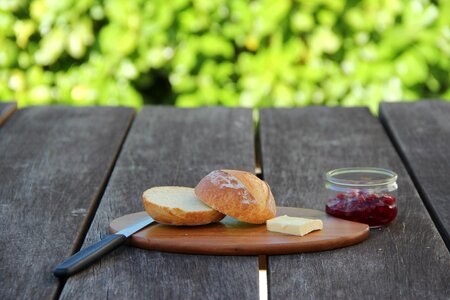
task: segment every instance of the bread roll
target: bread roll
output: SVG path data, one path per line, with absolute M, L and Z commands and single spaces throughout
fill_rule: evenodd
M 212 172 L 202 179 L 196 187 L 195 192 L 199 199 L 209 206 L 225 214 L 244 222 L 256 224 L 261 224 L 276 216 L 276 207 L 274 199 L 268 184 L 257 177 L 253 174 L 244 171 L 228 170 L 217 170 Z
M 225 215 L 209 207 L 197 198 L 193 188 L 172 186 L 168 186 L 166 187 L 154 187 L 145 191 L 142 196 L 144 207 L 147 213 L 156 221 L 160 223 L 174 225 L 202 225 L 220 221 Z

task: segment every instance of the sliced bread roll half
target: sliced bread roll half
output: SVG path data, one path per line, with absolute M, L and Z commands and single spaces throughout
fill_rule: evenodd
M 276 204 L 268 184 L 257 177 L 253 174 L 248 172 L 233 170 L 217 170 L 210 173 L 199 182 L 195 189 L 195 192 L 199 199 L 209 206 L 225 214 L 244 222 L 256 224 L 261 224 L 276 216 Z
M 195 193 L 193 188 L 172 186 L 165 186 L 161 187 L 154 187 L 147 190 L 143 193 L 142 198 L 145 210 L 154 220 L 160 223 L 172 225 L 202 225 L 220 221 L 225 215 L 217 211 L 206 205 L 196 197 Z

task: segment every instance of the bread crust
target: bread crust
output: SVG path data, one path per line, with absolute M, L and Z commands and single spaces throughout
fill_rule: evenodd
M 264 224 L 267 220 L 276 216 L 276 204 L 268 184 L 257 177 L 253 174 L 248 172 L 233 170 L 216 170 L 204 177 L 195 188 L 195 192 L 198 198 L 207 205 L 222 213 L 233 217 L 244 222 L 256 224 Z
M 169 207 L 157 204 L 147 197 L 145 196 L 148 190 L 143 193 L 142 198 L 143 204 L 146 211 L 153 219 L 159 223 L 170 225 L 186 225 L 190 226 L 197 225 L 203 225 L 220 221 L 226 216 L 218 211 L 213 209 L 205 211 L 186 211 L 182 209 L 174 207 Z M 179 187 L 173 187 L 176 188 L 181 188 Z

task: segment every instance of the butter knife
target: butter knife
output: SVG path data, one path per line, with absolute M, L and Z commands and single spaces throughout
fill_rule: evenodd
M 155 221 L 150 217 L 146 217 L 126 228 L 108 236 L 94 244 L 78 252 L 54 268 L 52 273 L 57 277 L 68 277 L 84 269 L 125 242 L 131 235 L 153 223 Z

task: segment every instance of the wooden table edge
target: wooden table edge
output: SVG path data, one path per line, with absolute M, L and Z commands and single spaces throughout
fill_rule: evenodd
M 0 126 L 4 124 L 13 114 L 17 109 L 17 102 L 5 102 L 6 105 L 4 109 L 0 111 Z

